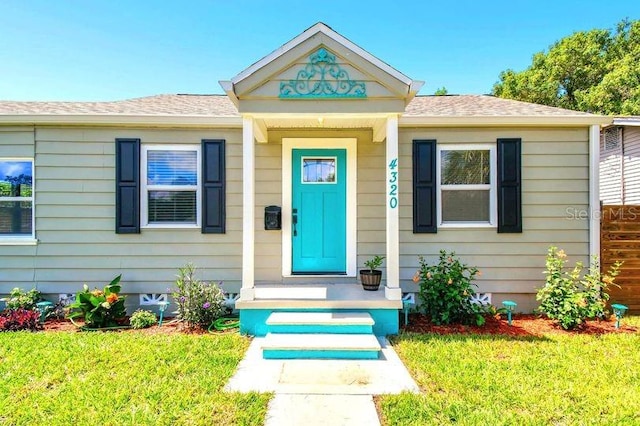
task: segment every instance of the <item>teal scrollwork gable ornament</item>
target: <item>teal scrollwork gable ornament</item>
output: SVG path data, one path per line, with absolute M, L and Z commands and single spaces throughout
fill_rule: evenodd
M 309 61 L 302 70 L 298 72 L 296 78 L 280 84 L 280 98 L 312 99 L 323 98 L 367 98 L 365 82 L 351 80 L 347 71 L 342 68 L 336 62 L 335 55 L 329 53 L 326 49 L 321 48 L 309 56 Z

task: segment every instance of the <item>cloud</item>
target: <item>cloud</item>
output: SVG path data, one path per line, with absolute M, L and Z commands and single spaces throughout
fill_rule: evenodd
M 18 176 L 22 174 L 31 176 L 31 162 L 0 162 L 0 179 L 3 179 L 7 176 Z

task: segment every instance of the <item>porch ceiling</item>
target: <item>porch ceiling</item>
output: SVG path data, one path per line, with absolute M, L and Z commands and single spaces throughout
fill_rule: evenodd
M 257 142 L 264 143 L 268 142 L 268 134 L 269 130 L 280 129 L 314 129 L 318 130 L 325 129 L 372 129 L 373 135 L 373 142 L 378 143 L 382 142 L 386 136 L 386 126 L 388 114 L 372 114 L 368 115 L 358 114 L 317 114 L 313 115 L 305 114 L 280 114 L 272 115 L 252 116 L 254 124 L 254 130 Z
M 342 115 L 340 116 L 328 116 L 319 114 L 315 116 L 285 117 L 268 117 L 262 119 L 267 128 L 315 128 L 319 129 L 326 128 L 372 128 L 379 125 L 384 124 L 386 118 L 373 116 L 367 117 L 358 116 L 352 117 Z

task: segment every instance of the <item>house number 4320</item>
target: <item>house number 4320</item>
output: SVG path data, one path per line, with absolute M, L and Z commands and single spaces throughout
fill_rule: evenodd
M 389 205 L 391 209 L 397 208 L 398 204 L 398 179 L 397 162 L 397 158 L 395 158 L 388 164 L 389 174 L 389 179 L 388 181 L 389 189 L 388 193 L 389 197 Z

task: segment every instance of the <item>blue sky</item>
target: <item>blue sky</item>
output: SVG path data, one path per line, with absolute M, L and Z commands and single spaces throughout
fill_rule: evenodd
M 31 162 L 9 161 L 0 162 L 0 182 L 5 182 L 7 176 L 13 177 L 17 177 L 23 174 L 30 176 L 32 175 L 32 166 Z
M 0 100 L 114 100 L 165 93 L 222 93 L 218 81 L 230 78 L 318 21 L 324 22 L 349 39 L 412 78 L 426 82 L 420 94 L 430 94 L 443 85 L 453 94 L 489 93 L 500 72 L 508 68 L 521 70 L 527 67 L 534 53 L 545 49 L 555 41 L 576 31 L 597 28 L 612 28 L 623 18 L 640 19 L 638 0 L 595 1 L 591 0 L 561 1 L 430 1 L 302 1 L 194 0 L 173 1 L 122 0 L 1 0 L 0 6 Z

